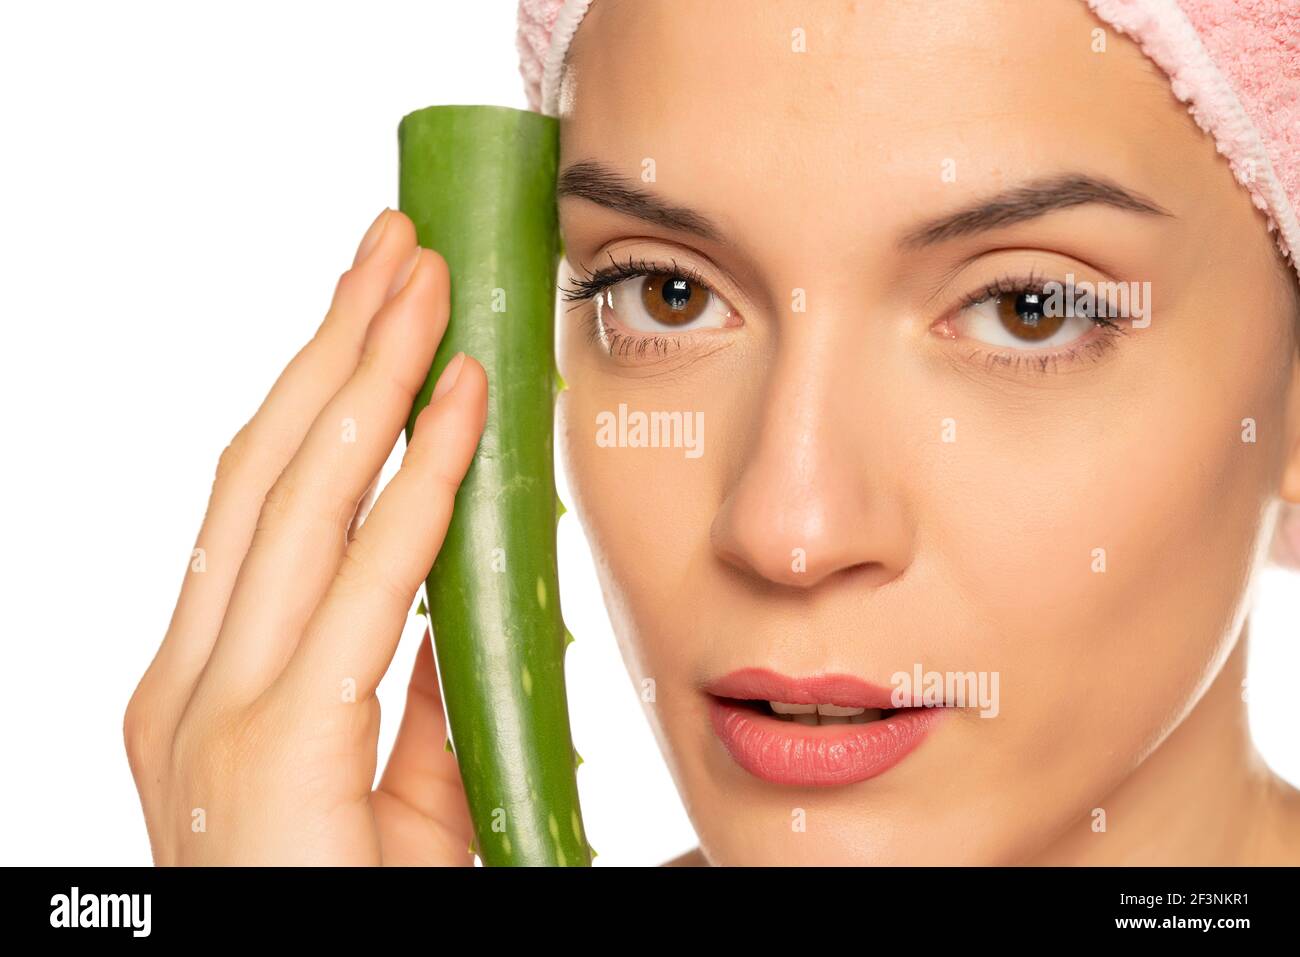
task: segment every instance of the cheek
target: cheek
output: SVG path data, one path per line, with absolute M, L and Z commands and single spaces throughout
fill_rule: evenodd
M 1079 781 L 1079 764 L 1091 755 L 1096 766 L 1110 762 L 1112 772 L 1145 756 L 1197 697 L 1229 649 L 1243 610 L 1248 577 L 1261 546 L 1261 518 L 1279 448 L 1275 440 L 1243 443 L 1241 419 L 1273 420 L 1276 400 L 1271 384 L 1252 376 L 1163 362 L 1132 391 L 1141 398 L 1083 402 L 1071 397 L 995 412 L 987 401 L 962 416 L 960 440 L 919 468 L 921 474 L 942 475 L 944 494 L 928 492 L 931 507 L 920 508 L 918 559 L 931 561 L 969 611 L 966 620 L 976 631 L 945 638 L 947 657 L 1001 673 L 1002 732 L 1017 737 L 1017 760 L 1032 759 L 1044 775 Z
M 607 608 L 626 657 L 634 657 L 644 672 L 659 671 L 650 661 L 676 635 L 689 635 L 692 611 L 708 604 L 707 573 L 712 558 L 708 543 L 708 531 L 717 502 L 715 468 L 719 439 L 717 411 L 690 399 L 667 400 L 615 383 L 603 387 L 594 375 L 562 391 L 558 406 L 559 448 L 573 501 L 566 503 L 580 519 L 595 562 Z M 601 425 L 616 417 L 621 403 L 631 415 L 639 411 L 699 411 L 703 418 L 703 454 L 690 458 L 685 448 L 608 446 L 598 441 Z

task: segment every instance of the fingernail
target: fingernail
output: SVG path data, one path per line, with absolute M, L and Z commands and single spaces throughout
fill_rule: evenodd
M 459 351 L 448 363 L 439 377 L 431 397 L 431 402 L 450 392 L 455 386 L 464 362 L 465 354 Z
M 413 251 L 410 257 L 397 271 L 387 293 L 387 298 L 391 299 L 405 286 L 414 272 L 419 261 L 422 248 L 417 246 Z
M 365 234 L 354 257 L 354 267 L 360 264 L 376 246 L 384 231 L 389 220 L 390 208 L 385 207 L 372 223 Z

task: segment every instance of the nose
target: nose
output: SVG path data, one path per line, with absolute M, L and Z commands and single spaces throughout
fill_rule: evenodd
M 899 480 L 901 445 L 891 433 L 887 408 L 872 404 L 872 396 L 881 389 L 863 388 L 863 366 L 844 362 L 833 347 L 787 341 L 783 343 L 763 392 L 754 399 L 758 409 L 746 439 L 748 448 L 740 458 L 710 530 L 711 546 L 720 559 L 750 576 L 783 586 L 808 590 L 836 576 L 870 586 L 884 585 L 901 574 L 909 562 L 912 538 Z

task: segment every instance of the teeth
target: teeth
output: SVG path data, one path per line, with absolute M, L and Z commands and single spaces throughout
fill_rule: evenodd
M 768 705 L 778 714 L 817 714 L 819 706 L 815 704 L 795 704 L 772 701 L 768 701 Z
M 818 713 L 823 716 L 848 717 L 864 713 L 866 708 L 845 707 L 828 704 L 818 704 L 817 709 Z
M 817 704 L 789 703 L 774 701 L 767 702 L 776 714 L 819 714 L 825 716 L 848 717 L 864 713 L 865 708 L 839 706 L 831 704 Z
M 861 724 L 881 719 L 881 710 L 823 704 L 809 704 L 768 701 L 769 705 L 775 714 L 786 720 L 806 725 L 831 724 Z

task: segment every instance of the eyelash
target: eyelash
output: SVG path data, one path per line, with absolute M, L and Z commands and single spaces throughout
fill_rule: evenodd
M 1009 276 L 1001 276 L 981 289 L 962 297 L 961 308 L 969 308 L 1000 296 L 1017 295 L 1028 292 L 1042 292 L 1049 280 L 1032 270 L 1029 274 L 1017 277 Z M 1097 324 L 1115 329 L 1120 328 L 1104 316 L 1089 317 Z
M 562 293 L 562 300 L 575 303 L 574 308 L 601 295 L 604 291 L 628 279 L 667 274 L 679 276 L 714 293 L 709 283 L 691 265 L 681 266 L 672 258 L 671 266 L 630 257 L 620 263 L 610 254 L 610 265 L 593 271 L 582 267 L 587 278 L 570 278 Z M 986 369 L 1001 365 L 1019 371 L 1023 367 L 1043 373 L 1056 370 L 1060 360 L 1072 361 L 1085 356 L 1095 359 L 1117 344 L 1112 337 L 1125 334 L 1125 330 L 1103 315 L 1086 317 L 1106 334 L 1079 345 L 1073 345 L 1054 352 L 1039 354 L 1023 350 L 975 350 L 967 358 L 985 357 Z M 682 347 L 682 340 L 689 337 L 689 333 L 670 336 L 648 335 L 628 335 L 599 327 L 594 309 L 588 317 L 588 338 L 591 343 L 602 342 L 611 355 L 643 357 L 648 349 L 661 356 Z M 998 297 L 1042 290 L 1047 280 L 1034 271 L 1024 276 L 1001 276 L 984 287 L 962 297 L 958 311 L 973 307 Z
M 587 279 L 570 279 L 567 290 L 562 297 L 567 301 L 580 302 L 596 297 L 606 289 L 624 280 L 654 274 L 670 274 L 679 276 L 712 291 L 712 288 L 692 266 L 679 266 L 674 258 L 671 267 L 641 259 L 635 261 L 630 255 L 626 262 L 617 262 L 610 253 L 611 265 L 594 271 L 587 271 Z
M 562 295 L 563 300 L 577 303 L 571 308 L 577 308 L 587 301 L 595 299 L 608 289 L 626 280 L 651 275 L 674 275 L 685 279 L 715 294 L 712 286 L 690 265 L 680 266 L 675 259 L 670 259 L 671 266 L 642 259 L 634 259 L 629 255 L 626 261 L 619 262 L 610 254 L 611 265 L 594 271 L 581 267 L 587 275 L 585 279 L 570 278 Z M 601 342 L 611 355 L 643 357 L 648 350 L 662 357 L 680 348 L 692 333 L 681 333 L 670 336 L 650 335 L 630 335 L 599 327 L 597 313 L 593 310 L 587 317 L 588 340 L 593 343 Z
M 1040 373 L 1055 372 L 1061 361 L 1071 362 L 1084 358 L 1097 359 L 1118 344 L 1114 337 L 1127 334 L 1123 328 L 1104 315 L 1086 316 L 1104 334 L 1079 344 L 1073 344 L 1056 351 L 1037 353 L 1031 350 L 1006 350 L 980 349 L 970 353 L 967 358 L 972 359 L 984 356 L 986 369 L 998 366 L 1009 367 L 1018 373 L 1023 368 Z M 1041 292 L 1048 280 L 1032 270 L 1029 274 L 1022 276 L 1000 276 L 981 289 L 962 297 L 957 313 L 999 297 L 1032 292 Z M 1098 311 L 1111 312 L 1110 308 Z

